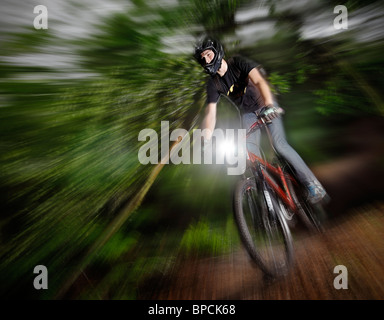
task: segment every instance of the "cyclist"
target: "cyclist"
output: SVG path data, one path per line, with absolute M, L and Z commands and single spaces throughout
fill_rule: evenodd
M 257 116 L 263 117 L 268 123 L 274 147 L 295 169 L 298 177 L 308 190 L 308 200 L 312 203 L 320 202 L 326 195 L 326 191 L 318 180 L 295 150 L 287 143 L 281 118 L 279 114 L 280 108 L 275 100 L 267 82 L 258 68 L 258 64 L 245 58 L 238 56 L 233 57 L 228 60 L 224 59 L 224 50 L 222 45 L 217 39 L 206 37 L 195 45 L 194 57 L 210 76 L 207 85 L 207 104 L 201 128 L 205 130 L 204 143 L 209 143 L 213 133 L 216 123 L 217 104 L 221 95 L 226 96 L 236 105 L 240 112 L 243 128 L 248 129 L 257 120 Z M 259 156 L 260 130 L 256 130 L 248 139 L 247 146 L 251 152 Z

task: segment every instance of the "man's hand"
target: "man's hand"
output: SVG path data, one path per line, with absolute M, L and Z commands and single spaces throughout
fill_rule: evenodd
M 267 123 L 271 123 L 271 122 L 273 119 L 278 117 L 280 112 L 279 112 L 278 108 L 277 108 L 272 105 L 268 105 L 264 107 L 263 107 L 260 112 L 259 115 L 260 117 L 265 119 Z

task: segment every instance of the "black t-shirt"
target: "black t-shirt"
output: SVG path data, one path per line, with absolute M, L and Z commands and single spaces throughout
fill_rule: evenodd
M 239 109 L 243 113 L 254 111 L 264 106 L 264 101 L 257 87 L 248 78 L 249 72 L 259 64 L 239 56 L 235 56 L 227 61 L 228 65 L 228 69 L 222 78 L 217 74 L 209 79 L 207 85 L 207 103 L 217 103 L 221 95 L 227 96 Z

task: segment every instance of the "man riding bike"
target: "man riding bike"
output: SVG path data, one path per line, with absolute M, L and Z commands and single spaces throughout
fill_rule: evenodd
M 279 114 L 280 108 L 275 100 L 268 84 L 258 69 L 258 65 L 254 62 L 239 56 L 233 57 L 227 60 L 224 59 L 224 50 L 222 44 L 214 38 L 206 37 L 195 45 L 194 57 L 211 77 L 207 84 L 207 104 L 204 118 L 202 122 L 202 129 L 207 129 L 204 138 L 205 144 L 210 142 L 216 123 L 217 104 L 221 95 L 227 96 L 237 107 L 240 112 L 243 128 L 248 130 L 253 123 L 257 121 L 257 116 L 263 117 L 268 123 L 274 147 L 280 155 L 286 159 L 295 169 L 299 180 L 308 188 L 308 199 L 312 204 L 320 201 L 326 196 L 326 192 L 318 180 L 299 155 L 286 141 L 282 120 Z M 252 133 L 247 141 L 247 148 L 256 155 L 260 156 L 259 146 L 260 142 L 260 129 Z

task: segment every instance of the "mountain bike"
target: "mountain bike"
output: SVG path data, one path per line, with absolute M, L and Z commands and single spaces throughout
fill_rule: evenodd
M 293 167 L 278 154 L 273 145 L 267 122 L 261 117 L 251 126 L 247 133 L 247 137 L 256 130 L 265 129 L 274 156 L 272 161 L 268 162 L 265 156 L 261 158 L 247 150 L 247 169 L 242 179 L 237 183 L 234 194 L 234 210 L 235 218 L 243 245 L 252 259 L 266 275 L 273 277 L 285 275 L 292 266 L 294 259 L 293 243 L 290 225 L 294 219 L 299 220 L 311 232 L 321 232 L 324 215 L 324 211 L 321 204 L 312 204 L 307 201 L 304 187 L 297 178 Z M 262 155 L 264 150 L 259 149 Z

